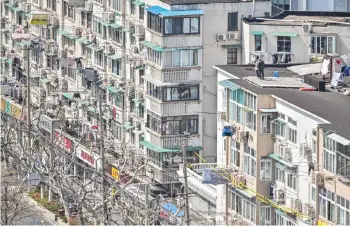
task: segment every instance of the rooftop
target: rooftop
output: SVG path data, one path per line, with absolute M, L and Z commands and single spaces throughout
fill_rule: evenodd
M 342 93 L 335 92 L 302 91 L 298 89 L 294 89 L 278 88 L 278 86 L 273 87 L 269 86 L 262 87 L 257 86 L 250 81 L 249 82 L 249 77 L 255 76 L 255 71 L 250 69 L 252 67 L 244 66 L 216 66 L 217 69 L 224 71 L 232 75 L 236 76 L 241 79 L 232 79 L 231 81 L 240 86 L 256 94 L 260 94 L 273 95 L 305 110 L 332 123 L 321 126 L 336 133 L 350 140 L 350 119 L 343 113 L 350 113 L 350 97 L 340 94 Z M 297 74 L 290 72 L 287 68 L 275 67 L 267 67 L 265 70 L 265 78 L 269 79 L 267 75 L 271 75 L 272 71 L 278 69 L 291 77 L 297 77 Z M 280 76 L 280 78 L 275 78 L 277 84 L 279 84 L 278 80 L 282 81 L 287 79 Z
M 298 11 L 284 11 L 284 12 L 275 16 L 271 18 L 245 18 L 244 21 L 251 24 L 270 25 L 301 25 L 308 22 L 316 25 L 323 26 L 333 24 L 339 24 L 344 23 L 348 26 L 350 23 L 350 12 L 320 12 Z
M 247 1 L 239 0 L 161 0 L 161 1 L 170 5 L 185 5 L 198 4 L 202 4 L 219 3 L 240 3 L 251 2 L 254 0 L 245 0 Z M 270 1 L 268 0 L 256 0 L 257 2 L 261 1 L 259 2 Z

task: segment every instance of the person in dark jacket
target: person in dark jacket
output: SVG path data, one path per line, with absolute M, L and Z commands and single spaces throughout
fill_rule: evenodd
M 258 60 L 258 69 L 260 77 L 260 79 L 264 80 L 264 71 L 265 65 L 264 61 L 260 58 Z

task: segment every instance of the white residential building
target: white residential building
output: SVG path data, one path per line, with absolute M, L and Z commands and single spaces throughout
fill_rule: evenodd
M 307 11 L 330 12 L 350 12 L 350 1 L 348 0 L 272 0 L 271 3 L 271 10 L 272 16 L 276 15 L 282 12 L 283 11 L 289 11 L 287 10 L 296 11 Z
M 243 42 L 242 59 L 244 64 L 251 63 L 257 56 L 261 56 L 266 63 L 297 63 L 320 62 L 324 55 L 337 53 L 341 55 L 348 54 L 350 51 L 348 44 L 350 40 L 348 36 L 350 29 L 350 25 L 347 21 L 347 17 L 349 17 L 350 13 L 316 12 L 295 12 L 285 11 L 284 13 L 272 18 L 262 18 L 244 19 L 243 24 Z
M 245 66 L 216 66 L 218 77 L 218 111 L 222 112 L 218 125 L 218 138 L 217 142 L 218 160 L 217 165 L 225 167 L 229 171 L 235 169 L 232 174 L 239 184 L 234 180 L 226 184 L 217 185 L 217 221 L 224 221 L 230 224 L 240 224 L 247 223 L 263 225 L 313 225 L 318 218 L 324 220 L 343 224 L 348 222 L 348 215 L 346 205 L 349 196 L 343 194 L 348 182 L 345 171 L 336 173 L 335 168 L 347 169 L 347 157 L 344 152 L 348 147 L 346 125 L 342 126 L 341 114 L 343 105 L 348 109 L 349 98 L 336 92 L 322 92 L 314 91 L 307 93 L 295 88 L 309 86 L 298 79 L 299 75 L 279 66 L 272 66 L 265 68 L 265 81 L 257 79 L 254 71 Z M 339 199 L 337 207 L 343 218 L 337 220 L 333 214 L 334 208 L 324 209 L 320 201 L 331 204 L 334 199 L 326 197 L 335 193 Z M 232 137 L 222 135 L 227 124 L 234 128 Z M 270 75 L 278 71 L 286 77 L 272 79 Z M 333 179 L 329 171 L 336 174 L 337 186 L 332 185 Z M 327 106 L 328 110 L 318 108 L 317 103 Z M 330 138 L 325 139 L 319 131 L 329 131 L 323 135 Z M 339 159 L 338 163 L 333 159 L 336 152 Z M 310 64 L 303 67 L 309 68 Z M 322 161 L 322 155 L 326 161 Z M 338 142 L 328 142 L 334 140 Z

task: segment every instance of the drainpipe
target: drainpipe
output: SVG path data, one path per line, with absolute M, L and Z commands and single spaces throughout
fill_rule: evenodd
M 252 18 L 254 18 L 255 8 L 255 0 L 253 0 L 252 13 L 251 12 Z
M 317 130 L 316 139 L 317 139 L 316 146 L 316 163 L 317 171 L 319 171 L 321 170 L 320 157 L 319 159 L 320 155 L 320 141 L 321 135 L 320 137 L 321 130 L 320 126 L 317 126 Z M 315 216 L 317 220 L 319 217 L 319 211 L 320 207 L 319 196 L 320 189 L 318 185 L 316 183 L 316 207 Z

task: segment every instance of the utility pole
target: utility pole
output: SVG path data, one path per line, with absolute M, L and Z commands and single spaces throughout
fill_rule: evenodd
M 4 214 L 5 218 L 4 221 L 4 225 L 8 225 L 8 213 L 7 215 L 8 207 L 8 197 L 7 199 L 8 193 L 8 189 L 7 184 L 4 188 L 5 204 Z
M 28 130 L 27 132 L 28 140 L 28 144 L 29 150 L 31 147 L 31 123 L 30 102 L 30 82 L 30 47 L 27 48 L 28 53 L 27 60 L 27 82 L 26 80 L 27 88 L 27 123 Z
M 99 114 L 100 128 L 99 126 L 100 132 L 100 145 L 101 165 L 101 174 L 102 180 L 101 184 L 102 188 L 102 192 L 103 212 L 103 219 L 104 225 L 107 225 L 107 204 L 105 203 L 106 197 L 106 182 L 104 176 L 104 165 L 105 161 L 104 152 L 104 134 L 103 129 L 102 106 L 102 95 L 101 88 L 98 88 L 99 106 Z
M 125 81 L 126 77 L 126 36 L 124 31 L 122 34 L 123 39 L 122 52 L 122 65 L 121 69 L 122 73 L 122 77 Z M 123 101 L 122 106 L 123 106 L 122 115 L 122 124 L 125 124 L 126 115 L 125 110 L 126 112 L 126 92 L 123 92 L 123 96 L 122 101 Z M 126 0 L 123 0 L 122 5 L 122 26 L 125 26 L 126 24 Z M 125 129 L 122 134 L 122 147 L 121 145 L 122 153 L 123 158 L 124 156 L 124 149 L 126 149 L 125 140 Z
M 189 204 L 188 189 L 187 172 L 187 162 L 186 147 L 187 147 L 185 143 L 184 142 L 182 146 L 183 160 L 183 165 L 184 179 L 185 197 L 185 216 L 186 220 L 185 225 L 190 226 L 190 221 Z
M 145 198 L 146 202 L 145 201 L 146 205 L 146 209 L 145 222 L 145 226 L 148 226 L 149 225 L 148 221 L 148 217 L 149 211 L 148 213 L 149 207 L 149 186 L 147 183 L 145 186 L 145 192 L 146 200 Z

